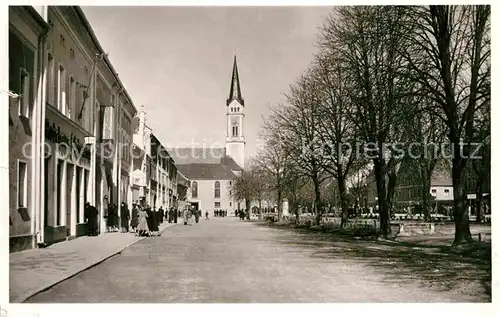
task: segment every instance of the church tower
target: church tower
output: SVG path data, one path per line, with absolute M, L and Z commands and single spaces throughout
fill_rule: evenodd
M 245 150 L 244 124 L 245 110 L 244 100 L 241 93 L 236 57 L 234 56 L 232 75 L 229 96 L 226 103 L 226 116 L 227 120 L 226 143 L 226 153 L 233 158 L 236 163 L 242 168 L 244 168 Z

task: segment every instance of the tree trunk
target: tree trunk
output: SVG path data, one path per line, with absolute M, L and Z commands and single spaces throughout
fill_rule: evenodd
M 278 221 L 281 220 L 282 216 L 282 194 L 281 189 L 278 189 L 277 193 L 277 197 L 278 203 L 277 201 L 278 207 Z
M 426 168 L 422 166 L 421 167 L 421 174 L 422 190 L 421 194 L 422 202 L 422 210 L 424 217 L 424 221 L 426 222 L 430 221 L 430 199 L 429 199 L 431 183 L 431 177 Z
M 476 214 L 476 221 L 477 223 L 481 223 L 483 219 L 482 202 L 483 204 L 483 180 L 479 177 L 477 178 L 476 189 L 476 200 L 475 204 Z
M 462 244 L 471 243 L 472 239 L 470 231 L 468 210 L 465 205 L 466 197 L 466 192 L 464 184 L 464 164 L 463 159 L 457 154 L 460 149 L 455 151 L 455 156 L 453 159 L 452 173 L 454 197 L 455 239 L 453 243 L 454 246 Z M 460 148 L 459 144 L 455 143 L 453 147 Z
M 390 221 L 390 217 L 392 213 L 393 209 L 393 201 L 397 179 L 397 172 L 396 170 L 389 172 L 387 191 L 387 196 L 386 200 L 388 216 L 388 221 Z M 389 230 L 390 228 L 390 222 L 389 224 Z
M 321 208 L 320 190 L 320 186 L 319 181 L 317 177 L 314 177 L 313 179 L 315 195 L 314 206 L 316 214 L 316 225 L 320 225 L 322 213 Z
M 386 199 L 386 182 L 385 178 L 383 162 L 379 158 L 374 160 L 374 166 L 376 181 L 378 202 L 380 221 L 380 231 L 385 239 L 388 237 L 390 233 L 389 217 Z
M 348 213 L 347 202 L 346 191 L 345 180 L 339 176 L 338 181 L 339 195 L 341 207 L 341 227 L 344 228 L 347 226 L 348 220 Z

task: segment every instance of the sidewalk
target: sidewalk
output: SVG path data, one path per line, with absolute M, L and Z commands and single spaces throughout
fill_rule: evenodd
M 10 277 L 9 294 L 10 303 L 21 303 L 30 297 L 47 289 L 77 274 L 82 271 L 94 266 L 119 253 L 126 248 L 144 239 L 144 237 L 138 237 L 131 233 L 117 233 L 103 234 L 95 237 L 83 236 L 73 240 L 55 244 L 45 248 L 32 249 L 10 254 L 9 273 Z M 167 222 L 160 225 L 160 233 L 175 224 Z

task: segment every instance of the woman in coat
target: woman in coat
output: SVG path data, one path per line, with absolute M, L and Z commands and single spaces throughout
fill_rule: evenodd
M 132 214 L 131 223 L 130 225 L 133 231 L 137 231 L 136 230 L 140 221 L 139 214 L 139 210 L 136 204 L 133 205 Z
M 148 218 L 148 214 L 147 213 L 144 209 L 140 209 L 138 213 L 139 217 L 139 223 L 137 229 L 138 235 L 141 236 L 145 236 L 149 234 Z

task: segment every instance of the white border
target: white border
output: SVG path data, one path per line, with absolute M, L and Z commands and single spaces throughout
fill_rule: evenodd
M 187 305 L 183 304 L 173 305 L 70 305 L 66 304 L 50 305 L 38 305 L 8 304 L 8 291 L 6 283 L 2 283 L 0 306 L 7 311 L 9 316 L 17 317 L 26 316 L 66 316 L 70 314 L 75 317 L 92 315 L 101 316 L 127 315 L 142 316 L 183 316 L 192 314 L 198 316 L 209 315 L 216 310 L 218 314 L 233 316 L 254 316 L 258 314 L 270 315 L 275 314 L 291 316 L 311 316 L 315 315 L 336 316 L 364 314 L 366 316 L 386 316 L 390 315 L 405 316 L 432 316 L 451 315 L 472 317 L 473 316 L 494 316 L 493 304 L 457 304 L 453 305 L 439 304 L 409 304 L 402 306 L 394 304 L 338 305 L 333 304 L 317 305 L 306 305 L 302 304 L 290 305 Z M 168 5 L 228 5 L 232 6 L 243 5 L 322 5 L 341 4 L 323 0 L 313 0 L 305 2 L 276 0 L 272 1 L 260 0 L 241 2 L 226 0 L 213 1 L 171 0 Z M 8 62 L 8 46 L 3 44 L 0 53 L 0 84 L 0 118 L 7 118 L 8 114 L 9 96 L 2 91 L 8 86 L 7 66 Z M 8 151 L 0 151 L 0 203 L 8 202 L 9 198 Z M 0 248 L 3 261 L 0 265 L 2 281 L 8 281 L 8 230 L 0 230 L 0 236 L 4 247 Z M 165 2 L 146 0 L 140 1 L 107 1 L 105 5 L 151 5 L 168 4 Z M 492 189 L 497 188 L 499 178 L 494 177 L 500 157 L 493 145 L 492 150 Z M 0 144 L 3 149 L 7 149 L 9 143 L 8 134 L 8 125 L 4 123 L 0 127 L 4 129 L 0 134 Z M 498 302 L 500 293 L 498 291 L 499 282 L 498 275 L 493 269 L 493 302 Z M 497 11 L 493 5 L 492 10 L 492 36 L 496 37 L 499 33 L 496 21 Z M 8 43 L 8 23 L 2 23 L 3 28 L 0 34 L 0 43 Z M 2 22 L 8 20 L 8 8 L 5 4 L 0 9 L 0 18 Z M 96 0 L 80 1 L 79 5 L 104 5 Z M 498 247 L 494 240 L 493 245 L 493 263 L 498 261 Z M 438 1 L 443 4 L 465 4 L 473 1 Z M 344 2 L 348 5 L 361 4 L 378 4 L 373 2 L 359 1 Z M 492 107 L 492 122 L 496 122 L 498 111 L 496 107 Z M 384 1 L 383 4 L 408 4 L 408 1 Z M 498 209 L 496 195 L 492 195 L 492 209 Z M 492 71 L 498 70 L 496 59 L 492 58 Z M 492 134 L 497 134 L 498 125 L 492 124 Z M 42 1 L 28 1 L 32 5 L 45 3 Z M 67 2 L 58 0 L 50 4 L 67 4 Z M 497 227 L 499 222 L 493 219 L 492 226 Z M 497 89 L 492 89 L 494 102 Z M 429 1 L 419 1 L 419 3 L 432 3 Z M 498 52 L 493 48 L 494 55 Z

